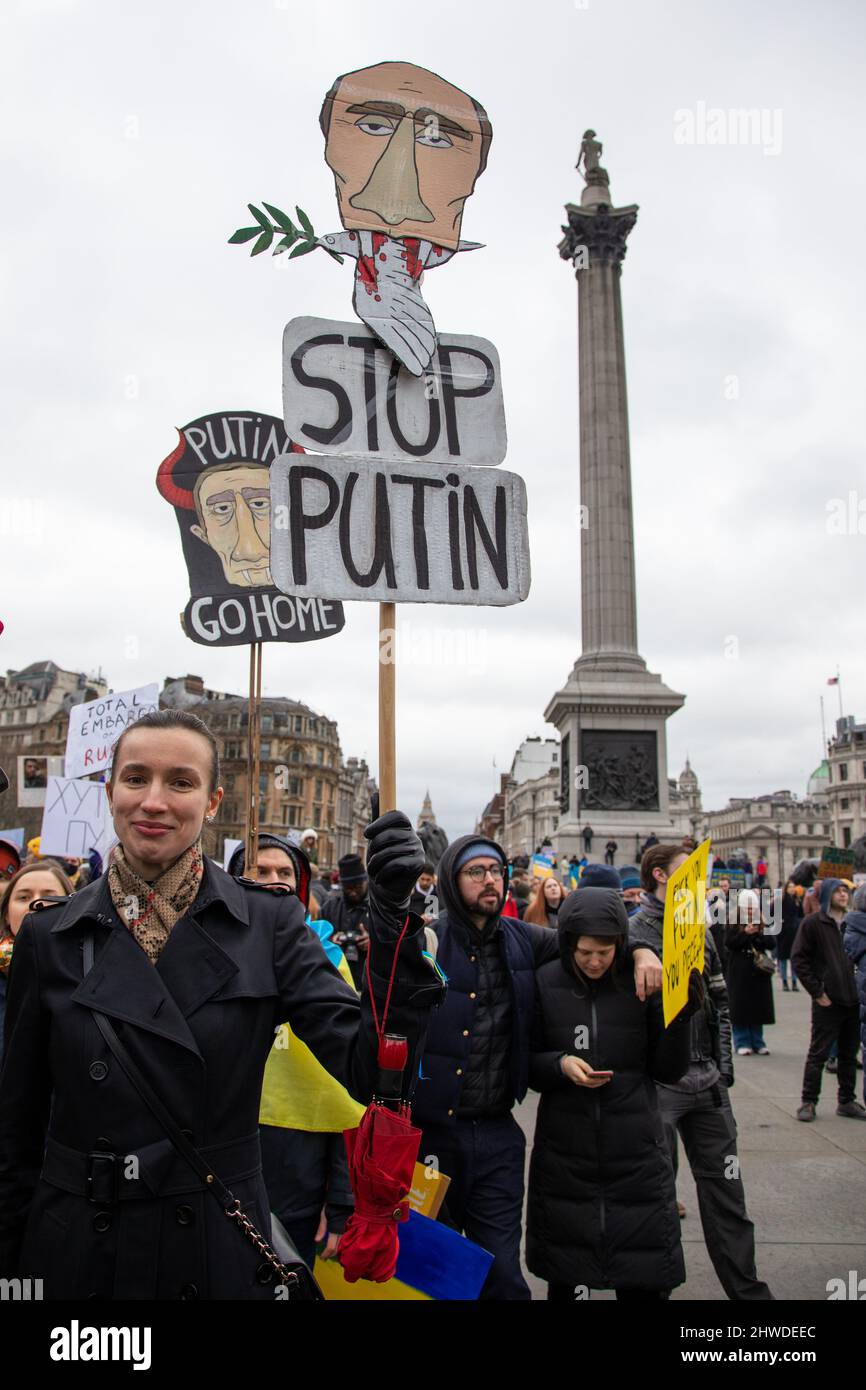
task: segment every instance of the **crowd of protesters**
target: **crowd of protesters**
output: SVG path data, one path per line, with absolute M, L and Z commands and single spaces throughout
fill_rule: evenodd
M 94 1157 L 125 1153 L 128 1128 L 140 1148 L 142 1117 L 91 1035 L 84 1044 L 78 1002 L 137 1027 L 137 1059 L 155 1069 L 175 1111 L 190 1117 L 194 1142 L 238 1170 L 227 1176 L 263 1229 L 274 1212 L 305 1262 L 336 1258 L 355 1204 L 343 1134 L 357 1127 L 372 1089 L 377 1003 L 408 908 L 412 947 L 388 988 L 392 1023 L 410 1040 L 413 1120 L 422 1132 L 420 1155 L 451 1179 L 440 1217 L 494 1257 L 481 1294 L 484 1299 L 529 1300 L 520 1254 L 554 1301 L 572 1301 L 609 1288 L 622 1300 L 665 1300 L 685 1279 L 676 1184 L 680 1142 L 693 1174 L 706 1250 L 728 1299 L 769 1300 L 773 1295 L 756 1270 L 754 1228 L 747 1211 L 730 1091 L 738 1058 L 769 1056 L 764 1029 L 773 1024 L 776 962 L 783 992 L 808 991 L 813 1018 L 798 1119 L 815 1120 L 823 1071 L 836 1071 L 839 1116 L 866 1119 L 855 1093 L 857 1053 L 866 1015 L 866 889 L 829 879 L 807 891 L 790 881 L 782 897 L 781 928 L 771 929 L 759 893 L 718 877 L 708 895 L 703 973 L 692 971 L 684 1010 L 665 1028 L 660 993 L 668 884 L 695 845 L 645 841 L 638 864 L 616 869 L 614 839 L 593 862 L 591 826 L 583 832 L 584 855 L 557 864 L 547 845 L 510 863 L 500 844 L 480 834 L 462 836 L 431 864 L 406 819 L 396 812 L 371 826 L 369 852 L 344 855 L 333 874 L 318 870 L 314 829 L 296 839 L 260 834 L 253 880 L 240 847 L 224 872 L 203 854 L 200 836 L 220 805 L 218 760 L 210 732 L 194 716 L 165 712 L 143 719 L 118 742 L 109 788 L 118 842 L 107 863 L 59 861 L 3 844 L 0 913 L 0 1010 L 7 1012 L 0 1104 L 0 1276 L 38 1266 L 53 1297 L 264 1297 L 267 1280 L 242 1258 L 196 1188 L 149 1183 L 116 1210 L 109 1192 L 76 1249 L 56 1240 L 57 1229 L 84 1231 L 81 1204 L 93 1205 Z M 541 1094 L 525 1192 L 526 1137 L 513 1112 L 530 1088 Z M 81 980 L 82 931 L 98 939 L 94 984 Z M 762 860 L 746 878 L 762 888 L 768 867 Z M 201 1054 L 210 1080 L 203 1091 L 194 1058 Z

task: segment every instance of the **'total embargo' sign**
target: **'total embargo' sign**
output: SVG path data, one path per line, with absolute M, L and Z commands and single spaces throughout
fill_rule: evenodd
M 518 475 L 493 469 L 359 462 L 293 454 L 282 455 L 271 467 L 271 563 L 274 582 L 283 592 L 304 597 L 477 605 L 510 605 L 527 598 L 530 574 L 525 485 Z
M 442 333 L 426 374 L 412 376 L 370 331 L 357 324 L 301 316 L 285 326 L 283 342 L 283 400 L 285 429 L 290 438 L 311 451 L 344 457 L 362 457 L 391 462 L 410 461 L 497 465 L 505 458 L 507 443 L 499 357 L 494 345 L 479 337 Z
M 157 684 L 150 684 L 131 690 L 112 694 L 75 706 L 70 710 L 65 765 L 66 778 L 76 779 L 110 767 L 115 744 L 123 731 L 143 716 L 159 709 L 159 690 Z

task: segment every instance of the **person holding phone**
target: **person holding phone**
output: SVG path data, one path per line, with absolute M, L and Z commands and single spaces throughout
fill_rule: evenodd
M 654 1082 L 676 1080 L 689 1066 L 690 1015 L 700 1006 L 704 990 L 697 970 L 692 972 L 688 1004 L 665 1030 L 660 993 L 641 1001 L 636 993 L 628 934 L 628 917 L 620 894 L 612 889 L 589 887 L 569 893 L 560 910 L 558 924 L 559 955 L 536 971 L 536 1004 L 531 1041 L 530 1086 L 542 1093 L 530 1166 L 526 1258 L 529 1269 L 549 1284 L 548 1300 L 574 1301 L 577 1289 L 614 1289 L 618 1299 L 664 1299 L 685 1277 L 672 1167 L 663 1135 Z

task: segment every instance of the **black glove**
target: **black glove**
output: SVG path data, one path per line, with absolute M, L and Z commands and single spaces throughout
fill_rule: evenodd
M 733 1073 L 721 1073 L 721 1079 L 728 1089 L 731 1089 L 734 1085 L 735 1078 Z
M 364 835 L 370 842 L 367 857 L 367 869 L 370 886 L 370 896 L 383 911 L 403 914 L 407 911 L 412 891 L 424 866 L 426 856 L 420 840 L 407 817 L 397 810 L 381 816 L 365 829 Z

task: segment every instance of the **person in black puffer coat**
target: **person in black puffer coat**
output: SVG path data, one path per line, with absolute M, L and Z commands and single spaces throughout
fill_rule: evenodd
M 628 950 L 628 917 L 619 894 L 610 889 L 588 888 L 570 893 L 558 914 L 559 956 L 536 973 L 537 999 L 530 1065 L 530 1084 L 542 1093 L 530 1169 L 526 1264 L 549 1283 L 549 1300 L 573 1301 L 576 1287 L 617 1290 L 617 1297 L 666 1298 L 685 1278 L 672 1166 L 662 1130 L 654 1081 L 676 1081 L 689 1066 L 690 1016 L 703 1000 L 703 986 L 697 970 L 692 974 L 689 1003 L 665 1030 L 660 994 L 642 1003 L 636 995 Z

